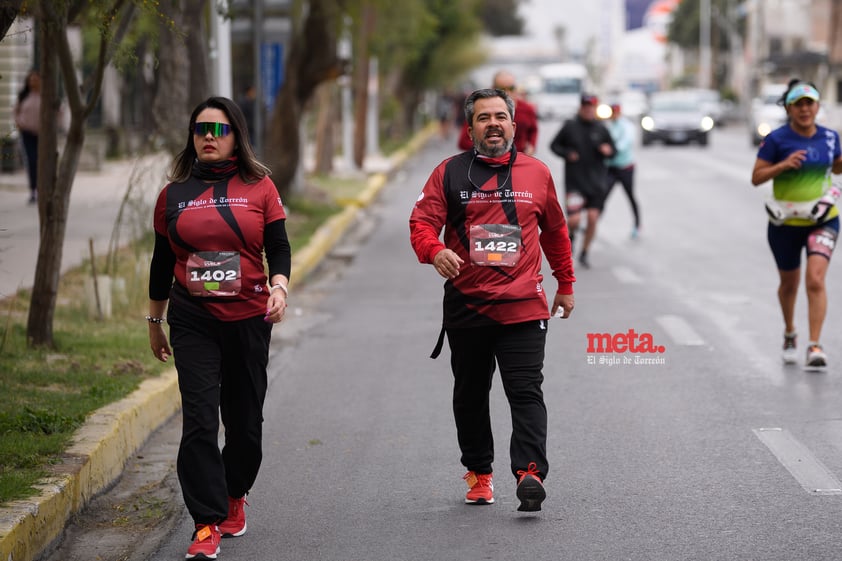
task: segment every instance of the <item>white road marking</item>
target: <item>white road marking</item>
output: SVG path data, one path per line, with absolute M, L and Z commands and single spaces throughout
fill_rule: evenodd
M 684 319 L 679 316 L 671 315 L 664 315 L 655 317 L 657 323 L 662 327 L 670 338 L 678 345 L 693 346 L 700 346 L 705 344 L 704 340 Z
M 760 439 L 797 481 L 808 493 L 816 495 L 837 495 L 842 494 L 842 484 L 807 447 L 802 444 L 786 430 L 781 428 L 759 428 L 752 431 Z

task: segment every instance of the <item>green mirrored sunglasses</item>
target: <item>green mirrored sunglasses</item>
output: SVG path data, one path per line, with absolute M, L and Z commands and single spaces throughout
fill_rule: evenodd
M 231 127 L 229 124 L 216 122 L 196 122 L 194 129 L 194 134 L 201 136 L 205 136 L 210 132 L 215 137 L 223 137 L 228 135 L 231 131 Z

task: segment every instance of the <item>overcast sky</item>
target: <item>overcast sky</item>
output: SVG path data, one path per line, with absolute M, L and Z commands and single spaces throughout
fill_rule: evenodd
M 613 0 L 523 0 L 519 11 L 525 21 L 525 34 L 541 39 L 554 40 L 554 29 L 561 24 L 566 30 L 568 48 L 574 51 L 580 51 L 584 49 L 589 38 L 599 33 L 600 20 L 599 16 L 604 3 L 613 4 Z

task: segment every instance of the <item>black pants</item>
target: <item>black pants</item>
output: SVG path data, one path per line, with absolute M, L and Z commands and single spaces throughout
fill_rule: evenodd
M 187 509 L 196 523 L 215 523 L 225 518 L 228 512 L 227 497 L 240 498 L 248 492 L 256 479 L 262 459 L 262 410 L 267 388 L 268 352 L 272 326 L 260 316 L 236 322 L 223 322 L 204 318 L 200 320 L 171 303 L 168 313 L 171 342 L 182 400 L 183 428 L 177 462 L 177 471 Z M 223 448 L 220 452 L 218 438 L 220 413 L 225 429 Z
M 517 470 L 525 470 L 530 462 L 536 462 L 542 480 L 548 473 L 548 462 L 546 457 L 547 413 L 541 387 L 547 322 L 542 320 L 515 324 L 463 329 L 448 329 L 447 333 L 451 354 L 451 364 L 454 377 L 453 407 L 462 462 L 467 469 L 480 473 L 491 473 L 494 456 L 494 449 L 490 415 L 489 398 L 495 364 L 499 364 L 500 376 L 511 410 L 512 430 L 510 445 L 511 471 L 517 477 Z
M 26 163 L 25 161 L 28 176 L 30 192 L 34 194 L 37 189 L 37 159 L 38 135 L 22 130 L 20 132 Z
M 608 183 L 606 192 L 609 193 L 617 181 L 620 182 L 627 196 L 633 212 L 635 229 L 640 227 L 640 219 L 638 206 L 633 191 L 634 165 L 625 168 L 611 167 L 608 168 Z

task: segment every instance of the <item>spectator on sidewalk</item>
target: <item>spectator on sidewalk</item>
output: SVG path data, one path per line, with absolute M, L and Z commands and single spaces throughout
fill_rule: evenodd
M 149 336 L 152 352 L 161 362 L 174 355 L 183 410 L 183 429 L 176 467 L 187 509 L 197 529 L 186 558 L 216 559 L 221 536 L 242 536 L 246 531 L 245 498 L 256 479 L 262 459 L 262 413 L 267 387 L 268 352 L 273 324 L 282 321 L 287 304 L 291 254 L 285 226 L 285 211 L 268 168 L 257 160 L 247 134 L 245 119 L 238 105 L 228 98 L 212 97 L 197 105 L 190 118 L 186 146 L 173 162 L 168 183 L 160 193 L 154 209 L 155 244 L 150 269 L 149 294 Z M 225 428 L 225 441 L 221 452 L 218 445 L 220 415 Z M 170 328 L 169 344 L 162 325 L 166 320 Z M 264 252 L 268 268 L 268 279 L 264 267 Z
M 30 193 L 28 202 L 34 205 L 37 201 L 37 172 L 38 138 L 40 128 L 41 82 L 39 71 L 32 69 L 27 74 L 23 86 L 18 95 L 18 99 L 14 109 L 15 123 L 20 134 L 28 178 Z

